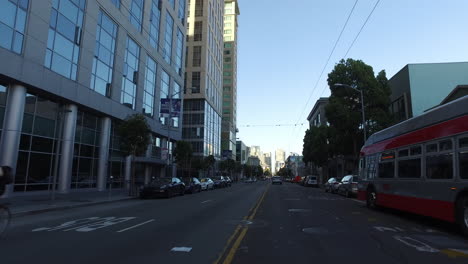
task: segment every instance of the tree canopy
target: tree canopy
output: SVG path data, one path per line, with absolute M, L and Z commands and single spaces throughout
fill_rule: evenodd
M 322 126 L 318 127 L 313 127 L 307 130 L 304 138 L 303 151 L 303 161 L 306 163 L 312 162 L 315 165 L 320 167 L 326 164 L 328 160 L 332 153 L 332 148 L 330 144 L 331 134 L 331 129 L 326 126 Z
M 174 157 L 177 164 L 187 167 L 191 160 L 192 159 L 193 151 L 191 143 L 184 141 L 178 141 L 176 147 L 174 151 Z
M 136 156 L 143 155 L 146 151 L 147 148 L 150 143 L 150 128 L 147 122 L 146 117 L 142 114 L 133 114 L 135 115 L 128 116 L 120 125 L 118 129 L 119 134 L 121 138 L 121 150 L 128 155 L 132 155 Z

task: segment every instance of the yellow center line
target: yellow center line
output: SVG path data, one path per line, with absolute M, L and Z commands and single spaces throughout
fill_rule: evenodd
M 226 257 L 222 263 L 225 264 L 230 264 L 233 260 L 236 253 L 238 249 L 248 230 L 248 227 L 244 227 L 231 248 L 228 253 Z M 258 210 L 258 209 L 262 203 L 266 194 L 269 189 L 270 185 L 268 185 L 264 192 L 258 201 L 255 205 L 255 206 L 251 212 L 252 212 L 248 218 L 246 219 L 250 220 L 248 221 L 253 220 Z M 219 259 L 214 263 L 217 264 L 219 260 Z M 221 256 L 225 254 L 223 252 L 223 254 Z

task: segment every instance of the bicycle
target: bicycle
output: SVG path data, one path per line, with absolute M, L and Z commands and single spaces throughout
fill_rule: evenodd
M 0 204 L 0 239 L 7 229 L 10 223 L 11 219 L 11 213 L 9 209 L 7 204 Z

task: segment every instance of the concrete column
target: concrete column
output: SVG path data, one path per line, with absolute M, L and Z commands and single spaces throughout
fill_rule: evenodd
M 149 183 L 151 180 L 152 165 L 150 164 L 145 164 L 145 173 L 144 184 L 149 184 Z M 152 150 L 152 146 L 153 145 L 149 144 L 146 151 L 145 155 L 147 158 L 151 158 Z M 152 136 L 150 133 L 150 137 Z
M 0 144 L 0 165 L 11 167 L 13 175 L 15 176 L 21 132 L 24 113 L 24 109 L 26 94 L 26 89 L 24 86 L 15 84 L 8 87 L 7 98 L 3 128 Z M 13 191 L 13 184 L 8 185 L 5 193 L 3 197 L 9 197 Z
M 108 166 L 109 154 L 110 133 L 111 131 L 111 119 L 108 117 L 104 117 L 100 119 L 101 125 L 101 130 L 99 147 L 100 147 L 98 166 L 97 185 L 98 191 L 102 191 L 106 190 Z
M 125 158 L 125 170 L 124 174 L 125 186 L 126 189 L 130 189 L 131 172 L 132 160 L 132 155 L 131 157 L 130 155 Z
M 60 193 L 68 193 L 70 189 L 71 181 L 71 173 L 73 164 L 74 144 L 76 127 L 77 115 L 78 109 L 76 105 L 71 104 L 66 106 L 62 114 L 61 121 L 61 125 L 63 125 L 63 129 L 61 149 L 61 155 L 59 168 L 58 191 Z

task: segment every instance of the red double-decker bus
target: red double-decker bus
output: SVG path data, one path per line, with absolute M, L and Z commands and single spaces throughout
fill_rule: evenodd
M 361 151 L 360 168 L 360 175 L 363 180 L 359 185 L 358 198 L 366 201 L 368 207 L 373 208 L 380 206 L 387 207 L 457 223 L 465 234 L 468 235 L 468 95 L 447 104 L 435 108 L 417 117 L 410 119 L 374 134 L 367 140 Z

